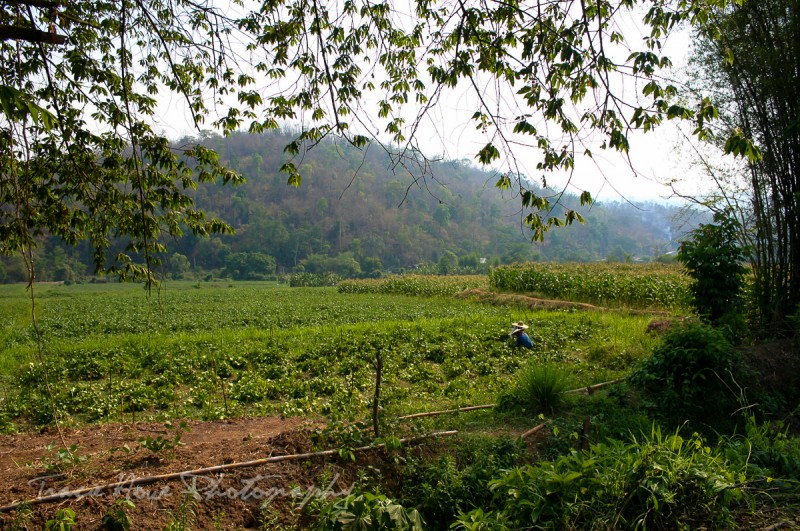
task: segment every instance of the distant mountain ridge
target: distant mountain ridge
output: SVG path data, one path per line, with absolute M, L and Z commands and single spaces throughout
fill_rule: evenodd
M 293 138 L 288 131 L 256 135 L 242 134 L 225 137 L 207 136 L 203 142 L 217 151 L 222 162 L 248 179 L 238 187 L 216 185 L 202 186 L 191 194 L 199 208 L 232 224 L 237 234 L 199 238 L 189 234 L 168 243 L 162 272 L 179 278 L 210 274 L 248 279 L 301 270 L 313 272 L 333 271 L 345 276 L 374 275 L 380 272 L 408 270 L 421 264 L 434 264 L 444 270 L 484 270 L 493 264 L 535 260 L 557 261 L 650 260 L 676 249 L 678 238 L 697 224 L 697 218 L 687 224 L 680 208 L 658 204 L 596 203 L 589 208 L 580 206 L 577 197 L 565 193 L 560 202 L 584 215 L 586 223 L 550 230 L 543 243 L 532 243 L 530 230 L 523 226 L 518 194 L 495 187 L 498 176 L 466 161 L 428 162 L 426 179 L 417 178 L 379 147 L 357 149 L 341 141 L 326 139 L 294 160 L 303 178 L 301 187 L 289 186 L 280 166 L 288 159 L 282 148 Z M 40 280 L 63 280 L 91 269 L 88 245 L 70 249 L 50 240 L 40 248 Z M 5 258 L 6 280 L 14 280 L 14 265 Z M 540 193 L 556 196 L 554 191 L 539 189 Z
M 286 176 L 278 170 L 285 160 L 282 147 L 291 139 L 288 133 L 209 138 L 209 144 L 217 150 L 222 160 L 244 175 L 248 183 L 237 188 L 219 187 L 196 196 L 198 205 L 234 224 L 238 235 L 221 239 L 236 252 L 263 252 L 274 257 L 279 268 L 290 270 L 311 254 L 335 255 L 352 251 L 357 259 L 368 257 L 379 260 L 386 269 L 398 269 L 421 263 L 437 263 L 449 252 L 459 258 L 474 255 L 493 261 L 552 260 L 596 261 L 606 259 L 653 258 L 676 249 L 678 237 L 693 226 L 686 227 L 680 208 L 654 203 L 635 205 L 624 203 L 595 204 L 591 208 L 581 207 L 576 196 L 565 194 L 560 202 L 584 215 L 587 224 L 553 229 L 542 244 L 530 242 L 531 232 L 523 226 L 518 195 L 494 187 L 498 176 L 465 161 L 430 162 L 427 180 L 417 181 L 403 168 L 395 165 L 385 152 L 374 146 L 361 151 L 343 142 L 324 141 L 304 154 L 296 163 L 304 179 L 300 188 L 286 186 Z M 539 188 L 540 193 L 553 196 L 557 193 Z M 292 236 L 303 235 L 300 242 Z

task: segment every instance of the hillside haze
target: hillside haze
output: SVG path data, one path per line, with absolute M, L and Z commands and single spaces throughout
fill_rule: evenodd
M 651 260 L 677 249 L 677 238 L 692 228 L 679 208 L 660 204 L 599 203 L 582 208 L 575 196 L 563 194 L 553 214 L 563 215 L 563 207 L 575 209 L 585 217 L 586 223 L 552 229 L 542 243 L 531 241 L 531 232 L 523 225 L 518 192 L 495 188 L 498 174 L 483 170 L 469 161 L 441 161 L 428 163 L 422 180 L 423 162 L 407 159 L 398 164 L 381 147 L 371 146 L 359 150 L 342 141 L 325 140 L 294 160 L 303 178 L 301 187 L 290 186 L 280 168 L 288 159 L 283 149 L 293 136 L 289 131 L 258 135 L 210 136 L 204 142 L 218 152 L 222 162 L 245 177 L 248 182 L 237 187 L 216 185 L 202 186 L 192 194 L 199 208 L 233 225 L 236 234 L 203 238 L 189 234 L 166 243 L 163 272 L 175 278 L 212 275 L 256 279 L 294 271 L 334 272 L 344 276 L 372 276 L 380 273 L 406 271 L 426 264 L 444 271 L 485 271 L 490 265 L 533 260 L 562 261 Z M 43 238 L 38 250 L 38 278 L 42 280 L 75 280 L 92 271 L 89 245 L 69 248 L 52 238 Z M 19 263 L 5 258 L 5 281 L 22 281 Z M 556 191 L 537 189 L 540 194 L 556 199 Z
M 393 270 L 456 259 L 471 265 L 477 256 L 491 263 L 531 260 L 587 260 L 652 258 L 676 249 L 676 238 L 686 230 L 679 218 L 679 209 L 654 203 L 638 206 L 616 203 L 580 208 L 576 196 L 564 195 L 560 202 L 583 213 L 587 224 L 551 230 L 544 243 L 531 243 L 529 230 L 522 225 L 518 194 L 494 187 L 498 175 L 480 169 L 467 161 L 443 161 L 429 164 L 425 180 L 415 179 L 408 170 L 418 174 L 421 166 L 412 161 L 397 165 L 379 146 L 358 150 L 343 142 L 323 141 L 296 161 L 304 180 L 299 188 L 289 186 L 279 169 L 286 159 L 282 148 L 291 138 L 288 133 L 208 139 L 225 163 L 244 175 L 248 183 L 235 189 L 219 187 L 203 190 L 195 197 L 199 206 L 235 225 L 238 234 L 220 239 L 233 252 L 258 252 L 273 256 L 280 271 L 293 270 L 313 255 L 334 257 L 349 253 L 366 271 L 380 263 L 381 268 Z M 186 242 L 176 251 L 199 260 L 206 269 L 223 265 L 205 260 Z M 538 189 L 543 194 L 554 197 L 556 192 Z

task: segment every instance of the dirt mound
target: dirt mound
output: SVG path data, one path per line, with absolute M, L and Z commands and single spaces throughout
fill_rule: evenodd
M 177 473 L 307 451 L 311 450 L 310 433 L 314 423 L 300 419 L 284 419 L 268 417 L 209 422 L 187 421 L 187 430 L 181 430 L 179 422 L 170 428 L 158 423 L 108 424 L 64 431 L 64 440 L 70 451 L 66 452 L 57 431 L 49 430 L 36 433 L 0 437 L 0 505 L 7 507 L 24 501 L 83 489 L 79 496 L 69 496 L 53 502 L 20 507 L 0 514 L 0 526 L 6 528 L 16 523 L 22 529 L 39 529 L 63 507 L 75 510 L 77 529 L 99 529 L 105 513 L 121 500 L 128 499 L 136 506 L 129 511 L 133 529 L 163 529 L 169 522 L 186 521 L 194 529 L 254 528 L 266 518 L 280 519 L 281 515 L 312 499 L 347 490 L 348 474 L 328 474 L 325 485 L 318 485 L 325 464 L 323 459 L 273 463 L 208 473 Z M 140 478 L 177 475 L 171 479 L 136 484 Z M 180 444 L 173 444 L 179 432 Z M 102 487 L 115 483 L 111 490 Z
M 559 300 L 551 300 L 531 297 L 517 294 L 492 292 L 478 288 L 474 288 L 461 292 L 455 296 L 459 298 L 467 298 L 477 300 L 484 303 L 495 305 L 513 305 L 533 309 L 574 309 L 595 310 L 600 308 L 590 304 L 570 302 Z
M 796 409 L 800 396 L 800 360 L 796 340 L 786 339 L 740 348 L 748 366 L 758 373 L 761 387 L 771 394 L 783 397 L 789 410 L 794 410 L 790 419 L 795 433 L 800 433 L 800 421 L 797 417 Z

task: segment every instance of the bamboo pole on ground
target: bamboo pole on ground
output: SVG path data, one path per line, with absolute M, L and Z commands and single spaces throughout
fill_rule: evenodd
M 497 404 L 483 404 L 485 405 L 467 406 L 454 409 L 417 413 L 398 417 L 398 420 L 406 420 L 416 418 L 428 417 L 476 410 L 494 408 Z M 576 389 L 565 391 L 565 393 L 581 393 L 589 395 L 595 391 L 604 387 L 624 381 L 625 377 Z
M 540 424 L 534 427 L 523 433 L 520 437 L 524 439 L 536 433 L 544 428 L 549 422 L 550 421 L 546 421 L 546 422 Z
M 134 487 L 162 481 L 171 481 L 203 474 L 210 474 L 233 469 L 245 468 L 286 461 L 302 460 L 317 457 L 324 457 L 338 454 L 338 448 L 316 452 L 285 455 L 215 466 L 158 475 L 141 477 L 113 483 L 60 492 L 50 495 L 10 504 L 0 507 L 0 513 L 10 512 L 22 505 L 30 506 L 54 502 L 72 498 L 81 498 L 91 496 L 97 496 L 109 492 L 124 492 Z M 399 439 L 402 444 L 429 438 L 450 436 L 459 433 L 455 430 L 436 432 L 421 436 Z M 386 445 L 382 443 L 374 446 L 364 446 L 353 449 L 357 452 L 382 448 Z
M 581 393 L 589 395 L 593 394 L 595 391 L 604 387 L 623 382 L 627 378 L 620 378 L 614 380 L 593 385 L 581 388 L 566 391 L 566 393 Z
M 468 406 L 455 409 L 418 413 L 398 417 L 398 420 L 405 420 L 415 418 L 434 416 L 445 414 L 476 410 L 481 409 L 487 409 L 495 407 L 497 404 L 484 404 L 486 405 Z

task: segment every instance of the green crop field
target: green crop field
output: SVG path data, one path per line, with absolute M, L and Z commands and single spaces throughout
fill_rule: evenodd
M 22 286 L 5 286 L 0 289 L 2 332 L 0 339 L 0 374 L 4 388 L 1 415 L 5 431 L 51 422 L 53 413 L 43 384 L 49 381 L 61 418 L 76 424 L 99 421 L 185 417 L 207 419 L 259 414 L 326 415 L 335 418 L 365 418 L 373 391 L 374 360 L 379 351 L 383 357 L 383 407 L 399 414 L 432 408 L 492 402 L 520 368 L 531 359 L 565 363 L 581 385 L 619 374 L 648 352 L 654 339 L 644 332 L 650 317 L 567 311 L 524 312 L 511 307 L 485 305 L 446 297 L 418 297 L 380 293 L 341 293 L 335 288 L 291 288 L 273 283 L 171 283 L 149 296 L 139 286 L 114 284 L 58 286 L 37 286 L 35 308 L 40 347 L 31 320 L 31 300 Z M 534 351 L 517 350 L 508 340 L 509 323 L 520 319 L 530 323 Z
M 754 374 L 733 363 L 740 358 L 723 333 L 689 318 L 661 336 L 647 330 L 655 319 L 660 329 L 685 319 L 685 280 L 676 268 L 528 264 L 493 270 L 491 276 L 452 277 L 406 276 L 343 282 L 337 287 L 293 287 L 273 282 L 169 282 L 149 295 L 140 286 L 123 284 L 35 285 L 35 298 L 22 286 L 0 286 L 0 433 L 49 431 L 53 424 L 89 433 L 87 425 L 106 423 L 138 434 L 138 445 L 109 446 L 104 453 L 88 453 L 77 444 L 56 450 L 54 440 L 25 468 L 41 468 L 61 486 L 82 479 L 91 466 L 107 467 L 112 455 L 121 452 L 116 469 L 120 474 L 138 462 L 148 471 L 144 452 L 162 466 L 176 458 L 185 420 L 196 421 L 271 416 L 294 417 L 317 426 L 288 434 L 332 457 L 326 465 L 299 462 L 288 477 L 327 485 L 338 471 L 353 473 L 348 496 L 297 506 L 289 499 L 250 505 L 263 529 L 346 529 L 382 514 L 420 514 L 429 529 L 519 529 L 541 524 L 542 529 L 736 528 L 794 518 L 800 443 L 778 424 L 760 419 L 729 392 Z M 198 518 L 197 529 L 233 524 L 224 507 L 198 501 L 188 493 L 166 510 L 172 522 Z M 140 521 L 163 510 L 162 500 L 138 500 L 123 507 L 118 500 L 108 515 Z M 508 335 L 512 321 L 528 323 L 533 349 L 515 348 Z M 70 516 L 44 508 L 39 514 L 18 512 L 13 522 L 53 522 Z M 530 296 L 559 297 L 599 304 L 604 308 L 538 301 Z M 380 443 L 386 454 L 360 460 L 359 451 Z M 605 383 L 591 397 L 566 392 Z M 735 384 L 721 380 L 722 371 L 702 369 L 711 363 L 728 370 Z M 211 435 L 224 423 L 193 423 Z M 157 421 L 165 427 L 155 437 L 143 421 Z M 746 392 L 770 399 L 751 381 Z M 240 449 L 258 444 L 248 431 Z M 84 518 L 97 512 L 94 504 L 82 506 Z M 349 503 L 362 508 L 361 519 L 354 519 Z M 486 406 L 454 414 L 461 406 Z M 71 463 L 67 474 L 50 475 Z

